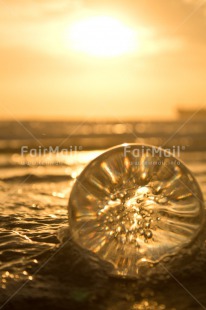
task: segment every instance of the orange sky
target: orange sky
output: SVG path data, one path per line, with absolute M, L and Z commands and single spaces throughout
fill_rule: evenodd
M 39 0 L 0 0 L 0 108 L 1 112 L 0 119 L 50 118 L 54 119 L 58 118 L 112 118 L 119 121 L 125 118 L 162 119 L 175 117 L 175 109 L 179 105 L 197 108 L 206 102 L 206 30 L 206 4 L 200 6 L 201 1 L 178 0 L 168 1 L 163 0 L 131 1 L 122 0 L 114 1 Z M 75 51 L 68 37 L 68 33 L 71 26 L 75 21 L 92 15 L 108 15 L 119 20 L 135 31 L 138 37 L 137 48 L 130 53 L 121 56 L 109 57 L 96 57 Z

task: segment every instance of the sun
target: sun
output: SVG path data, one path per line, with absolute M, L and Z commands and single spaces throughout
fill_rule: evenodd
M 119 20 L 108 16 L 94 16 L 85 19 L 74 22 L 71 26 L 69 31 L 69 35 L 72 48 L 76 51 L 85 53 L 92 56 L 101 57 L 112 57 L 132 52 L 134 50 L 136 42 L 135 41 L 135 32 L 129 27 Z

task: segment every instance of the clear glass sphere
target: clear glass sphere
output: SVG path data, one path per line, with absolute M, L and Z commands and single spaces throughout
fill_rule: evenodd
M 163 149 L 151 146 L 134 144 L 124 144 L 108 150 L 95 159 L 87 166 L 76 180 L 71 193 L 69 204 L 69 220 L 74 240 L 82 247 L 94 252 L 97 256 L 113 265 L 112 274 L 127 277 L 137 277 L 148 266 L 154 266 L 158 262 L 165 261 L 165 257 L 178 257 L 183 249 L 189 248 L 191 253 L 192 245 L 201 234 L 204 224 L 204 207 L 202 194 L 196 181 L 191 173 L 184 164 Z

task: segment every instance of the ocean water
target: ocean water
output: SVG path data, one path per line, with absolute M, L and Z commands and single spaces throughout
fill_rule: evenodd
M 97 259 L 95 255 L 79 247 L 72 241 L 68 222 L 68 202 L 72 186 L 76 178 L 87 164 L 94 158 L 102 153 L 107 147 L 126 142 L 139 142 L 165 146 L 175 150 L 196 178 L 206 200 L 206 146 L 205 135 L 206 127 L 204 122 L 187 124 L 177 132 L 182 122 L 160 123 L 75 123 L 47 123 L 29 122 L 21 124 L 13 122 L 0 123 L 0 167 L 1 171 L 0 180 L 0 309 L 43 309 L 47 307 L 51 309 L 168 309 L 206 309 L 206 256 L 205 241 L 191 262 L 184 261 L 181 268 L 174 269 L 172 273 L 166 273 L 150 281 L 129 280 L 108 276 L 108 265 Z M 60 146 L 58 154 L 39 154 L 42 150 L 50 146 L 54 147 Z M 38 151 L 37 157 L 33 153 L 28 154 L 31 149 Z M 60 151 L 67 147 L 71 151 L 67 153 Z M 27 152 L 22 154 L 22 145 Z

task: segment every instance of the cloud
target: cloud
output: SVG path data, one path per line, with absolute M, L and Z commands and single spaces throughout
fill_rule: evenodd
M 16 1 L 14 0 L 10 0 L 6 2 L 0 2 L 1 9 L 0 11 L 1 21 L 3 17 L 4 22 L 9 19 L 21 19 L 33 22 L 32 21 L 44 19 L 48 17 L 50 18 L 54 18 L 62 15 L 69 14 L 81 8 L 82 6 L 82 0 L 49 0 L 51 1 L 45 0 L 40 0 L 42 1 L 36 0 L 31 1 L 25 0 Z
M 151 35 L 145 36 L 143 49 L 144 57 L 171 52 L 178 52 L 195 45 L 206 45 L 206 19 L 204 14 L 205 6 L 200 6 L 201 1 L 179 0 L 168 1 L 162 0 L 149 0 L 145 1 L 139 0 L 132 1 L 120 0 L 106 0 L 102 1 L 92 0 L 18 0 L 8 0 L 1 3 L 0 18 L 0 28 L 1 26 L 0 38 L 1 46 L 14 47 L 21 47 L 38 53 L 59 54 L 65 53 L 70 54 L 70 47 L 63 44 L 68 43 L 63 36 L 65 30 L 74 16 L 91 12 L 95 12 L 101 14 L 109 14 L 119 16 L 129 20 L 130 23 L 137 29 L 151 29 Z
M 91 8 L 96 8 L 100 10 L 113 10 L 113 12 L 118 12 L 128 16 L 134 23 L 141 24 L 151 27 L 152 26 L 159 31 L 160 35 L 169 37 L 176 36 L 184 37 L 188 40 L 200 41 L 206 44 L 206 23 L 205 12 L 206 2 L 200 1 L 172 0 L 174 1 L 156 0 L 149 0 L 145 1 L 139 0 L 131 1 L 121 0 L 115 1 L 105 0 L 102 2 L 94 0 L 90 0 L 88 3 Z

